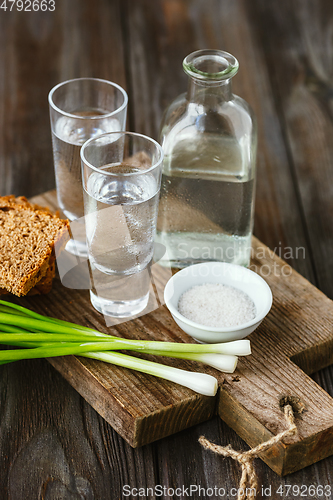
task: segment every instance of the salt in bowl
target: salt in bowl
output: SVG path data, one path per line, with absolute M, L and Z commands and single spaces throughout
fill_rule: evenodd
M 199 342 L 208 343 L 226 342 L 236 340 L 243 339 L 255 330 L 270 310 L 272 303 L 272 293 L 270 288 L 264 279 L 254 272 L 244 267 L 237 265 L 219 262 L 207 262 L 187 267 L 178 272 L 170 278 L 166 285 L 164 292 L 164 298 L 166 305 L 174 319 L 180 328 Z M 233 287 L 246 293 L 252 300 L 255 306 L 256 314 L 253 319 L 243 324 L 231 327 L 213 327 L 200 324 L 188 319 L 181 314 L 178 309 L 178 302 L 183 293 L 196 285 L 202 285 L 208 283 L 218 283 Z

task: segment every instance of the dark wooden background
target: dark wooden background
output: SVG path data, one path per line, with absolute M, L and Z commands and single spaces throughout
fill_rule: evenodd
M 258 174 L 255 225 L 255 235 L 287 259 L 292 266 L 333 299 L 333 2 L 328 0 L 57 0 L 55 12 L 21 12 L 0 10 L 0 193 L 33 196 L 54 187 L 54 180 L 47 98 L 48 91 L 58 82 L 80 76 L 93 76 L 115 81 L 126 89 L 129 95 L 128 129 L 156 137 L 163 110 L 170 100 L 186 89 L 186 78 L 181 69 L 182 59 L 191 51 L 201 48 L 219 48 L 229 51 L 240 60 L 240 72 L 234 79 L 234 92 L 245 98 L 255 110 L 259 125 Z M 195 484 L 205 487 L 224 487 L 228 493 L 238 484 L 239 470 L 235 462 L 215 456 L 201 448 L 197 441 L 201 434 L 221 444 L 231 443 L 235 449 L 246 449 L 246 445 L 218 418 L 134 451 L 61 377 L 45 360 L 18 363 L 0 369 L 0 499 L 22 500 L 55 499 L 115 500 L 123 498 L 122 487 L 128 483 L 132 488 L 162 486 L 175 488 Z M 280 485 L 328 485 L 333 483 L 333 456 L 291 476 L 280 478 L 258 459 L 256 463 L 260 484 L 273 490 L 265 498 L 286 498 L 276 492 Z M 333 367 L 316 374 L 314 379 L 333 396 Z M 287 498 L 298 498 L 297 489 Z M 187 498 L 164 495 L 155 498 Z

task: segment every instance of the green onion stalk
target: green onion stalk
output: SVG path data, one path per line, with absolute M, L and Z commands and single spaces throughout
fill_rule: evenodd
M 139 371 L 175 382 L 202 394 L 210 396 L 215 395 L 217 390 L 217 381 L 215 377 L 204 373 L 192 372 L 117 352 L 130 350 L 139 353 L 196 361 L 206 364 L 226 373 L 232 373 L 236 368 L 238 356 L 251 354 L 250 344 L 249 340 L 240 340 L 226 343 L 206 344 L 195 344 L 125 339 L 103 333 L 93 329 L 65 321 L 41 315 L 21 306 L 0 299 L 0 344 L 25 348 L 0 350 L 0 365 L 23 359 L 46 358 L 68 355 L 78 355 L 98 360 Z

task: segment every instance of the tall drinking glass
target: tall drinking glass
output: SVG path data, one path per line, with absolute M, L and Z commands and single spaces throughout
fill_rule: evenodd
M 127 132 L 112 132 L 90 139 L 82 146 L 81 153 L 87 243 L 92 284 L 92 288 L 90 292 L 92 305 L 100 312 L 106 315 L 121 318 L 134 316 L 144 310 L 148 304 L 150 279 L 150 271 L 153 255 L 163 155 L 162 147 L 151 138 L 139 134 Z
M 49 103 L 54 161 L 58 201 L 60 209 L 70 221 L 78 221 L 71 226 L 74 237 L 65 248 L 73 254 L 87 256 L 83 218 L 84 213 L 83 206 L 83 196 L 80 155 L 80 148 L 87 140 L 100 134 L 108 132 L 125 130 L 127 105 L 128 99 L 126 92 L 117 84 L 104 80 L 92 78 L 80 78 L 60 83 L 49 92 Z

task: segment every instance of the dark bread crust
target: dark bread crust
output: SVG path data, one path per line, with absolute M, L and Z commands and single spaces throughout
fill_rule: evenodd
M 52 255 L 49 261 L 49 265 L 45 274 L 29 291 L 27 294 L 28 296 L 48 294 L 51 291 L 56 268 L 55 265 L 55 256 Z M 11 293 L 4 288 L 0 288 L 0 295 L 7 295 Z
M 61 219 L 46 207 L 30 204 L 26 198 L 11 196 L 0 197 L 0 287 L 5 290 L 18 296 L 26 295 L 31 290 L 30 294 L 43 293 L 50 291 L 55 273 L 55 245 L 58 253 L 64 247 L 69 238 L 69 222 Z

